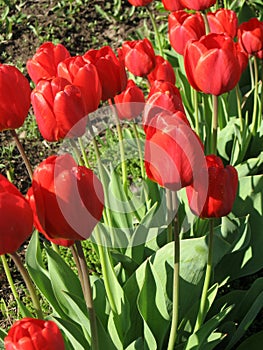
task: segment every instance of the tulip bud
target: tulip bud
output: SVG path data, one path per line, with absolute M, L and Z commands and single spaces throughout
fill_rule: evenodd
M 171 11 L 183 10 L 184 8 L 185 7 L 181 4 L 181 0 L 162 0 L 163 5 L 166 10 Z
M 32 59 L 28 60 L 26 66 L 30 77 L 35 84 L 41 79 L 52 78 L 57 76 L 57 67 L 59 63 L 69 57 L 70 57 L 70 54 L 66 48 L 61 44 L 54 45 L 53 43 L 49 42 L 45 42 L 38 48 L 35 54 Z
M 173 84 L 174 85 L 176 81 L 175 74 L 172 66 L 169 61 L 165 60 L 162 56 L 157 55 L 156 58 L 156 63 L 155 67 L 150 74 L 147 75 L 147 79 L 148 79 L 151 85 L 157 80 L 158 81 L 169 82 Z
M 210 31 L 211 32 L 221 34 L 219 33 L 224 33 L 228 35 L 233 38 L 235 38 L 237 33 L 238 23 L 238 19 L 237 15 L 234 11 L 227 9 L 222 8 L 214 12 L 209 12 L 207 15 Z
M 206 156 L 206 166 L 202 169 L 200 166 L 201 172 L 205 177 L 208 173 L 208 188 L 205 192 L 202 185 L 197 182 L 194 186 L 190 186 L 186 188 L 189 205 L 194 214 L 203 218 L 222 217 L 229 214 L 231 212 L 236 196 L 238 184 L 238 175 L 236 169 L 230 165 L 224 167 L 222 160 L 218 157 L 214 155 Z
M 257 18 L 251 18 L 250 20 L 241 24 L 238 29 L 238 41 L 243 50 L 249 54 L 250 55 L 255 55 L 259 50 L 260 52 L 263 48 L 263 22 L 258 20 Z
M 154 0 L 128 0 L 128 2 L 132 5 L 137 7 L 141 6 L 145 6 L 152 2 Z
M 18 128 L 22 126 L 28 113 L 30 106 L 30 95 L 31 91 L 30 86 L 28 81 L 20 71 L 15 67 L 10 65 L 0 64 L 0 97 L 1 95 L 0 104 L 0 131 L 7 129 L 14 129 Z
M 216 3 L 216 0 L 180 0 L 181 4 L 186 8 L 190 10 L 201 11 L 206 9 L 210 7 Z
M 2 175 L 0 173 L 0 255 L 5 254 L 14 253 L 29 236 L 32 232 L 33 226 L 33 215 L 30 206 L 26 200 L 16 187 L 11 183 Z
M 27 317 L 17 321 L 13 324 L 4 340 L 5 349 L 10 350 L 14 349 L 19 350 L 28 349 L 41 350 L 45 349 L 54 350 L 65 350 L 64 340 L 62 334 L 59 329 L 55 322 L 31 318 Z

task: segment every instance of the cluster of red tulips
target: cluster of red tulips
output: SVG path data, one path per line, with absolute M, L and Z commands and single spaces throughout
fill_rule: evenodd
M 145 134 L 145 167 L 148 178 L 171 191 L 178 191 L 185 186 L 191 210 L 201 218 L 223 217 L 231 212 L 238 186 L 238 174 L 232 165 L 225 166 L 216 153 L 216 141 L 209 154 L 205 156 L 203 143 L 188 121 L 172 65 L 160 55 L 156 55 L 150 41 L 145 39 L 124 42 L 116 54 L 109 46 L 89 50 L 81 56 L 72 56 L 62 44 L 44 43 L 27 63 L 27 71 L 35 86 L 32 92 L 28 80 L 16 67 L 0 63 L 0 131 L 22 127 L 31 105 L 42 137 L 51 142 L 80 137 L 85 133 L 90 113 L 95 111 L 106 101 L 115 106 L 119 119 L 131 120 L 142 113 L 142 123 Z M 104 205 L 103 185 L 93 171 L 78 163 L 69 155 L 58 156 L 54 155 L 44 160 L 31 172 L 32 184 L 25 197 L 20 192 L 6 177 L 0 175 L 0 254 L 14 253 L 31 234 L 34 227 L 53 243 L 68 246 L 79 240 L 87 239 L 102 216 Z M 206 20 L 200 12 L 215 4 L 215 0 L 209 1 L 163 0 L 164 7 L 169 11 L 169 39 L 172 47 L 178 54 L 183 55 L 185 69 L 190 85 L 197 91 L 218 96 L 233 89 L 239 81 L 251 55 L 263 58 L 263 23 L 255 18 L 239 25 L 236 14 L 232 10 L 223 9 L 207 13 Z M 14 324 L 5 340 L 6 349 L 64 349 L 63 340 L 52 322 L 26 319 Z M 136 83 L 136 77 L 145 78 L 149 88 L 148 98 Z M 153 0 L 128 0 L 133 6 L 145 6 Z M 190 12 L 185 9 L 195 10 Z

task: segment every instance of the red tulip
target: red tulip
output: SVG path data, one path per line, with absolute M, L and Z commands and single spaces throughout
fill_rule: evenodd
M 178 190 L 193 183 L 194 179 L 199 177 L 199 166 L 205 162 L 205 157 L 203 151 L 203 146 L 200 140 L 193 130 L 178 116 L 182 112 L 178 112 L 173 115 L 162 113 L 153 118 L 146 133 L 145 154 L 145 166 L 147 175 L 151 180 L 156 182 L 160 185 L 174 191 Z
M 239 53 L 232 38 L 224 34 L 219 34 L 211 33 L 199 39 L 188 43 L 185 49 L 184 58 L 184 63 L 186 72 L 189 82 L 194 89 L 208 94 L 219 95 L 229 91 L 235 87 L 239 80 L 242 72 L 240 64 L 240 60 Z
M 172 66 L 169 61 L 166 60 L 161 56 L 156 55 L 156 63 L 155 67 L 150 74 L 147 75 L 147 79 L 148 79 L 151 85 L 152 85 L 154 81 L 158 80 L 159 81 L 166 81 L 170 82 L 174 85 L 176 81 L 175 74 Z
M 126 89 L 119 95 L 116 95 L 114 99 L 115 105 L 118 113 L 118 117 L 121 119 L 126 119 L 130 120 L 136 118 L 142 111 L 144 107 L 144 104 L 145 100 L 144 95 L 141 89 L 135 84 L 133 80 L 128 80 Z
M 34 188 L 30 187 L 27 192 L 26 197 L 27 201 L 29 202 L 33 213 L 34 219 L 34 225 L 37 230 L 44 235 L 46 239 L 55 244 L 60 245 L 66 247 L 68 247 L 72 246 L 75 242 L 75 240 L 65 239 L 60 238 L 54 239 L 50 238 L 45 232 L 45 231 L 41 225 L 38 218 L 35 200 L 34 196 L 33 189 Z
M 227 9 L 221 8 L 223 9 L 220 9 L 215 12 L 210 12 L 207 14 L 208 24 L 209 22 L 210 32 L 221 34 L 219 33 L 224 33 L 232 37 L 233 38 L 235 37 L 237 33 L 238 23 L 238 19 L 237 15 L 234 11 Z
M 18 128 L 22 126 L 27 115 L 30 107 L 30 95 L 31 91 L 30 86 L 28 81 L 20 71 L 15 67 L 10 65 L 0 64 L 0 97 L 1 95 L 0 104 L 0 131 L 7 129 L 14 129 Z
M 26 200 L 16 187 L 0 174 L 0 255 L 10 253 L 14 253 L 21 245 L 30 235 L 32 231 L 33 227 L 33 215 L 30 206 Z
M 128 0 L 128 2 L 132 5 L 137 7 L 140 6 L 145 6 L 152 2 L 154 0 Z
M 259 51 L 263 49 L 263 22 L 258 20 L 257 18 L 251 18 L 250 20 L 241 24 L 238 29 L 238 41 L 240 45 L 243 49 L 245 51 L 250 55 L 254 55 Z
M 162 0 L 162 2 L 164 6 L 165 9 L 169 11 L 173 11 L 182 10 L 184 9 L 184 7 L 181 3 L 181 0 Z
M 182 55 L 184 54 L 184 50 L 186 45 L 189 40 L 196 40 L 202 37 L 205 33 L 205 26 L 203 18 L 200 13 L 193 13 L 191 14 L 185 11 L 176 11 L 169 14 L 168 21 L 169 40 L 171 45 L 176 52 Z
M 57 76 L 57 65 L 62 61 L 71 56 L 66 48 L 61 44 L 54 45 L 54 44 L 50 42 L 46 42 L 39 47 L 36 52 L 32 59 L 28 60 L 26 65 L 27 67 L 28 74 L 35 84 L 41 79 L 48 78 L 52 78 Z
M 216 3 L 216 0 L 180 0 L 181 4 L 186 8 L 192 10 L 201 11 L 206 9 L 210 7 Z
M 78 87 L 73 85 L 65 79 L 60 77 L 47 80 L 40 80 L 31 95 L 31 99 L 34 112 L 40 132 L 45 139 L 49 141 L 58 141 L 65 138 L 76 137 L 83 135 L 86 126 L 85 109 L 81 92 Z
M 208 187 L 207 191 L 204 191 L 201 185 L 197 183 L 188 187 L 187 188 L 187 195 L 190 207 L 194 213 L 202 218 L 221 217 L 227 215 L 231 212 L 237 192 L 238 182 L 238 175 L 236 169 L 230 165 L 224 167 L 222 160 L 218 157 L 214 155 L 206 156 L 206 165 L 201 171 L 205 176 L 208 172 Z
M 99 180 L 93 172 L 83 166 L 78 166 L 74 160 L 70 155 L 64 155 L 60 156 L 52 156 L 43 161 L 35 170 L 33 176 L 32 188 L 34 199 L 30 202 L 38 218 L 35 222 L 36 227 L 49 239 L 61 239 L 80 240 L 87 239 L 91 234 L 97 222 L 101 219 L 103 208 L 103 189 Z
M 181 116 L 183 116 L 182 118 L 186 124 L 190 124 L 189 123 L 185 115 L 185 113 L 180 92 L 176 86 L 168 82 L 155 81 L 151 87 L 150 92 L 148 98 L 146 102 L 145 109 L 143 115 L 143 123 L 145 131 L 156 114 L 161 113 L 159 112 L 174 113 L 180 111 L 182 112 Z
M 125 89 L 127 82 L 127 76 L 125 70 L 124 64 L 115 54 L 109 46 L 105 46 L 98 50 L 90 50 L 85 53 L 83 57 L 85 61 L 89 62 L 95 65 L 97 69 L 101 83 L 102 87 L 102 100 L 104 101 L 113 98 L 117 94 L 121 93 Z
M 17 321 L 13 324 L 4 340 L 5 349 L 8 350 L 65 350 L 64 340 L 61 332 L 55 322 L 37 319 L 29 318 L 24 318 Z
M 150 41 L 146 38 L 142 40 L 127 41 L 122 44 L 122 51 L 124 59 L 125 65 L 130 72 L 136 76 L 140 76 L 142 77 L 147 75 L 154 69 L 156 62 L 154 50 L 152 45 Z
M 71 57 L 63 61 L 57 66 L 58 76 L 62 77 L 66 79 L 71 83 L 79 87 L 81 91 L 83 97 L 85 108 L 85 113 L 88 114 L 96 110 L 98 107 L 101 99 L 102 91 L 101 83 L 99 77 L 96 67 L 92 64 L 87 62 L 80 56 Z

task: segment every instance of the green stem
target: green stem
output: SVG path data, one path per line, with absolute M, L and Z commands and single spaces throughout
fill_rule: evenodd
M 60 255 L 60 253 L 58 245 L 52 242 L 51 241 L 51 245 L 54 251 L 59 255 Z
M 241 104 L 239 92 L 238 87 L 238 85 L 236 85 L 235 90 L 236 94 L 237 106 L 238 114 L 240 122 L 240 131 L 242 132 L 244 127 L 243 126 L 243 120 L 242 115 Z
M 1 258 L 5 273 L 9 284 L 12 292 L 16 300 L 19 299 L 19 296 L 16 290 L 12 277 L 5 255 L 1 255 Z
M 155 19 L 152 13 L 152 12 L 148 6 L 146 6 L 146 10 L 149 16 L 152 23 L 153 28 L 155 33 L 155 38 L 156 36 L 159 52 L 161 56 L 164 56 L 163 48 L 162 47 L 160 35 L 159 33 Z
M 211 153 L 216 155 L 217 151 L 217 138 L 218 120 L 218 97 L 219 96 L 213 95 L 213 112 L 212 129 L 212 142 Z
M 172 191 L 166 188 L 166 203 L 167 209 L 168 221 L 167 236 L 167 242 L 172 242 L 173 238 L 173 223 L 174 215 L 173 204 L 172 195 Z
M 199 137 L 200 134 L 199 125 L 199 118 L 198 101 L 198 91 L 194 89 L 193 88 L 194 98 L 194 102 L 195 118 L 195 129 L 196 133 Z
M 210 28 L 206 13 L 205 11 L 200 13 L 202 14 L 204 20 L 205 26 L 205 28 L 206 34 L 210 33 Z
M 224 0 L 224 8 L 227 9 L 227 0 Z
M 203 323 L 205 316 L 206 312 L 206 308 L 207 294 L 211 278 L 213 262 L 212 263 L 213 257 L 213 247 L 214 227 L 214 220 L 210 219 L 209 239 L 208 246 L 208 257 L 205 276 L 201 298 L 201 300 L 198 314 L 196 322 L 194 329 L 194 333 L 199 330 Z
M 83 291 L 84 291 L 84 287 L 83 276 L 82 270 L 80 265 L 79 258 L 76 248 L 75 244 L 71 246 L 70 245 L 70 250 L 74 260 L 76 267 L 77 267 L 78 275 L 81 285 Z
M 132 125 L 136 140 L 139 156 L 141 172 L 142 179 L 145 179 L 146 177 L 145 171 L 144 162 L 143 154 L 141 146 L 139 134 L 137 128 L 137 126 L 133 121 Z
M 249 62 L 249 69 L 250 73 L 251 85 L 252 90 L 255 86 L 254 73 L 253 71 L 252 60 L 250 57 Z
M 22 145 L 19 140 L 18 136 L 15 130 L 13 129 L 10 130 L 12 136 L 14 139 L 17 147 L 21 155 L 25 165 L 27 169 L 27 171 L 31 180 L 32 180 L 33 175 L 33 171 L 31 165 L 27 156 Z
M 75 244 L 76 250 L 78 255 L 80 270 L 81 268 L 80 277 L 82 273 L 83 282 L 83 286 L 84 288 L 83 292 L 90 318 L 91 336 L 92 349 L 95 350 L 99 350 L 98 334 L 97 330 L 97 326 L 96 315 L 93 303 L 92 295 L 92 291 L 90 282 L 89 273 L 82 246 L 80 241 L 76 241 Z
M 80 165 L 84 165 L 84 163 L 78 148 L 74 140 L 73 139 L 69 139 L 69 142 L 73 150 L 74 155 L 77 163 Z
M 109 101 L 110 106 L 113 112 L 114 117 L 118 135 L 118 137 L 121 161 L 122 175 L 122 180 L 125 193 L 127 194 L 128 190 L 127 174 L 127 170 L 125 158 L 125 153 L 124 149 L 123 136 L 122 129 L 117 112 L 114 104 L 114 100 L 110 100 L 112 101 Z
M 82 157 L 84 161 L 84 163 L 87 168 L 90 168 L 90 166 L 87 155 L 85 149 L 83 142 L 81 138 L 78 138 L 78 141 L 80 146 Z
M 28 290 L 30 294 L 33 304 L 37 314 L 38 319 L 42 319 L 44 318 L 40 304 L 39 299 L 36 293 L 36 291 L 28 272 L 24 266 L 18 254 L 16 252 L 11 254 L 10 255 L 21 274 Z
M 256 135 L 257 129 L 257 110 L 258 86 L 258 69 L 256 57 L 253 57 L 254 61 L 254 98 L 253 113 L 252 118 L 251 131 L 254 136 Z
M 179 308 L 179 278 L 180 256 L 180 245 L 179 230 L 178 219 L 176 215 L 174 222 L 174 265 L 173 288 L 173 302 L 172 317 L 172 321 L 169 339 L 167 350 L 173 350 L 176 342 L 177 336 L 177 332 L 179 317 L 179 312 L 178 314 Z

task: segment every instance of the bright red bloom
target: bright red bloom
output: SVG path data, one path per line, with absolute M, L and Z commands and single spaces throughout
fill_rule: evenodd
M 31 99 L 38 126 L 41 133 L 44 138 L 49 141 L 58 141 L 65 138 L 80 136 L 85 132 L 86 123 L 84 102 L 82 96 L 81 91 L 77 86 L 73 85 L 65 79 L 60 77 L 47 80 L 40 80 L 31 95 Z
M 25 240 L 29 237 L 32 232 L 33 226 L 33 216 L 32 211 L 27 201 L 15 186 L 7 180 L 4 176 L 0 174 L 0 255 L 4 254 L 13 253 L 18 249 Z
M 147 79 L 148 79 L 151 85 L 152 85 L 154 81 L 158 80 L 159 81 L 166 81 L 170 82 L 174 85 L 176 81 L 176 79 L 174 71 L 172 66 L 169 61 L 165 60 L 162 56 L 157 55 L 156 58 L 156 63 L 155 67 L 150 74 L 147 75 Z
M 35 219 L 35 226 L 47 237 L 53 239 L 61 239 L 80 240 L 87 239 L 91 234 L 97 222 L 101 219 L 103 208 L 103 189 L 100 181 L 92 171 L 83 166 L 78 166 L 74 160 L 69 154 L 59 156 L 52 156 L 43 161 L 35 170 L 33 175 L 32 190 L 33 190 L 34 202 L 30 201 L 37 216 L 38 220 Z
M 190 10 L 201 11 L 206 9 L 210 7 L 216 3 L 216 0 L 180 0 L 181 4 L 186 8 Z
M 235 37 L 237 33 L 238 23 L 238 19 L 237 15 L 234 11 L 227 9 L 222 8 L 214 12 L 208 12 L 207 17 L 210 29 L 210 32 L 216 33 L 221 34 L 219 33 L 223 33 L 227 34 L 233 38 Z
M 144 97 L 143 91 L 137 86 L 133 80 L 128 80 L 127 86 L 125 90 L 119 95 L 116 95 L 114 99 L 115 105 L 118 113 L 118 117 L 121 119 L 126 119 L 130 120 L 136 118 L 142 111 L 144 107 L 145 98 Z
M 184 50 L 186 45 L 189 40 L 196 40 L 202 37 L 205 33 L 205 26 L 203 18 L 200 13 L 189 13 L 185 11 L 181 10 L 182 11 L 176 11 L 170 14 L 168 18 L 168 24 L 169 40 L 171 45 L 176 52 L 182 55 L 184 54 Z
M 185 115 L 183 104 L 179 89 L 174 85 L 168 82 L 155 81 L 151 87 L 150 92 L 148 98 L 146 102 L 145 109 L 143 115 L 143 123 L 145 132 L 155 114 L 163 112 L 169 113 L 174 113 L 178 111 L 182 112 L 183 119 L 186 124 L 190 124 L 189 123 Z
M 64 340 L 61 332 L 55 322 L 37 319 L 29 318 L 24 318 L 17 321 L 13 324 L 4 340 L 5 349 L 8 350 L 65 350 Z
M 201 91 L 207 94 L 220 95 L 233 89 L 239 81 L 242 71 L 240 63 L 239 51 L 231 37 L 224 34 L 220 34 L 210 33 L 199 40 L 193 41 L 188 43 L 185 49 L 184 58 L 184 63 L 185 69 L 189 82 L 194 89 Z
M 132 5 L 137 7 L 140 6 L 145 6 L 152 2 L 154 0 L 128 0 L 128 2 Z
M 71 83 L 79 87 L 83 98 L 85 109 L 85 113 L 88 114 L 94 111 L 98 108 L 101 99 L 102 93 L 102 89 L 101 84 L 97 70 L 95 66 L 91 63 L 86 62 L 81 56 L 74 56 L 76 57 L 71 57 L 63 61 L 59 64 L 57 68 L 58 76 L 62 77 L 66 79 Z
M 46 42 L 41 45 L 37 50 L 35 54 L 32 59 L 28 60 L 26 65 L 27 67 L 28 74 L 35 84 L 41 79 L 48 78 L 52 78 L 57 76 L 57 65 L 62 61 L 71 56 L 66 48 L 61 44 L 54 45 L 54 44 L 50 42 Z
M 194 179 L 198 178 L 199 169 L 201 164 L 205 162 L 205 157 L 203 151 L 203 146 L 199 138 L 188 124 L 184 123 L 178 114 L 182 112 L 178 112 L 173 115 L 162 113 L 153 118 L 146 132 L 145 155 L 145 166 L 147 175 L 151 180 L 156 182 L 160 185 L 174 191 L 178 190 L 193 183 Z
M 85 61 L 89 62 L 95 65 L 97 69 L 102 87 L 102 101 L 104 101 L 113 98 L 117 94 L 121 93 L 125 89 L 127 82 L 127 77 L 124 65 L 122 61 L 116 56 L 112 49 L 108 46 L 105 46 L 98 50 L 90 50 L 85 53 L 83 57 Z
M 30 97 L 31 91 L 29 83 L 25 76 L 14 66 L 4 64 L 0 64 L 0 127 L 0 131 L 7 129 L 14 129 L 18 128 L 22 126 L 27 115 L 30 107 Z
M 240 45 L 243 49 L 245 51 L 250 55 L 254 55 L 255 54 L 259 51 L 263 49 L 263 22 L 258 20 L 257 18 L 251 18 L 250 20 L 239 25 L 238 32 L 237 31 L 238 37 L 238 41 Z
M 201 171 L 204 175 L 208 173 L 208 188 L 206 192 L 197 182 L 194 186 L 189 186 L 186 190 L 190 208 L 196 215 L 202 218 L 221 217 L 227 215 L 231 212 L 236 196 L 238 184 L 238 175 L 236 169 L 230 165 L 224 167 L 222 160 L 218 157 L 214 155 L 206 156 L 206 165 Z
M 181 0 L 162 0 L 163 5 L 166 10 L 171 11 L 183 10 L 185 7 L 181 4 Z
M 54 239 L 50 238 L 45 232 L 45 231 L 41 225 L 38 218 L 35 200 L 34 196 L 33 189 L 31 186 L 27 191 L 26 198 L 30 205 L 33 213 L 34 221 L 34 225 L 37 230 L 44 235 L 46 239 L 55 244 L 60 245 L 65 247 L 69 247 L 73 245 L 75 242 L 75 240 L 65 239 L 60 238 Z
M 122 52 L 126 68 L 134 75 L 143 77 L 147 75 L 154 69 L 156 62 L 154 50 L 152 45 L 150 41 L 146 38 L 142 40 L 127 41 L 122 44 Z

